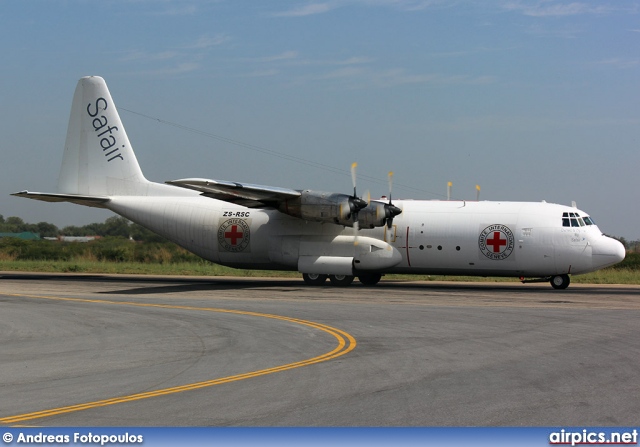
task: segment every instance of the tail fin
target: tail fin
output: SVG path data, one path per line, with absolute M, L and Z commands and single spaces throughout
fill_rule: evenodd
M 58 185 L 58 193 L 93 196 L 134 195 L 145 195 L 149 183 L 143 175 L 104 79 L 96 76 L 80 78 L 74 94 L 65 147 Z

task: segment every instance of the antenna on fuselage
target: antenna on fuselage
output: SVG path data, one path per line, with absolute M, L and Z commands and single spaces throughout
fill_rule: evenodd
M 447 184 L 447 201 L 450 201 L 451 199 L 452 182 L 450 180 Z

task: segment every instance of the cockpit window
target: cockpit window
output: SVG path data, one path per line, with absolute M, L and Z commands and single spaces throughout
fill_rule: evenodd
M 562 227 L 580 227 L 585 226 L 595 225 L 595 222 L 588 216 L 581 216 L 577 213 L 571 212 L 564 212 L 562 218 Z

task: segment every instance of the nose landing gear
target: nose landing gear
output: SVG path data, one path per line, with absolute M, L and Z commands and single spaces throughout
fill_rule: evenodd
M 565 289 L 569 286 L 570 282 L 570 277 L 566 274 L 561 274 L 563 275 L 558 275 L 550 277 L 550 282 L 551 286 L 555 289 Z
M 560 290 L 565 289 L 569 286 L 570 282 L 570 278 L 568 274 L 562 274 L 549 277 L 536 278 L 532 279 L 525 279 L 524 277 L 520 277 L 520 281 L 524 284 L 528 283 L 532 283 L 549 282 L 554 289 Z

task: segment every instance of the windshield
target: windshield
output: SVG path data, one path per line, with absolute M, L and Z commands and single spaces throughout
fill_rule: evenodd
M 562 227 L 578 227 L 595 225 L 595 222 L 588 216 L 580 216 L 580 214 L 576 212 L 564 212 L 562 218 Z

